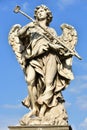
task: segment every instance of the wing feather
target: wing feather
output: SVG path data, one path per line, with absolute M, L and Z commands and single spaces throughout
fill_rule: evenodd
M 68 24 L 63 24 L 62 23 L 61 28 L 63 32 L 61 36 L 60 37 L 61 41 L 68 47 L 71 49 L 74 49 L 76 45 L 78 39 L 77 36 L 77 32 L 74 27 Z
M 9 40 L 9 44 L 10 44 L 15 54 L 17 59 L 20 64 L 22 69 L 26 68 L 25 67 L 25 58 L 21 55 L 23 55 L 23 51 L 25 50 L 25 47 L 19 38 L 17 34 L 18 30 L 22 27 L 21 26 L 20 24 L 16 24 L 14 25 L 13 25 L 9 33 L 8 40 Z

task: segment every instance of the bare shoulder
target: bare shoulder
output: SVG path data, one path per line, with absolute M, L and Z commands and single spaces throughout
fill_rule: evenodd
M 31 22 L 26 25 L 26 26 L 30 27 L 34 27 L 35 26 L 33 22 Z

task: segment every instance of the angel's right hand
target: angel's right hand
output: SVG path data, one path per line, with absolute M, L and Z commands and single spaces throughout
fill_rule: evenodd
M 49 43 L 49 45 L 48 43 L 49 47 L 55 50 L 63 49 L 63 47 L 59 44 L 53 44 Z

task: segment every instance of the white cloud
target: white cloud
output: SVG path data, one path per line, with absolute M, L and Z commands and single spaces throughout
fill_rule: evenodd
M 78 75 L 80 76 L 76 76 L 74 81 L 72 82 L 71 87 L 67 90 L 71 93 L 76 94 L 81 94 L 85 91 L 86 93 L 87 89 L 87 75 Z
M 22 105 L 21 104 L 15 105 L 9 104 L 5 104 L 1 106 L 0 105 L 1 108 L 12 109 L 18 109 L 22 107 Z
M 75 125 L 70 125 L 72 126 L 72 130 L 77 130 Z
M 81 69 L 86 71 L 87 73 L 87 62 L 84 62 L 84 60 L 82 61 L 73 61 L 74 66 L 78 67 L 80 71 L 80 69 Z
M 65 107 L 68 108 L 72 105 L 71 104 L 70 102 L 65 102 Z
M 27 11 L 29 8 L 29 4 L 30 3 L 26 2 L 22 5 L 24 6 L 22 7 L 24 11 Z
M 8 11 L 9 9 L 9 7 L 5 5 L 5 6 L 0 7 L 1 10 L 4 11 Z
M 79 124 L 76 126 L 73 124 L 71 124 L 72 130 L 87 130 L 87 117 L 86 117 L 83 122 Z
M 68 6 L 74 4 L 75 0 L 59 0 L 58 3 L 59 8 L 62 9 L 63 9 Z
M 87 130 L 87 116 L 82 123 L 80 125 L 81 130 Z
M 76 94 L 81 94 L 85 91 L 86 93 L 87 89 L 87 83 L 83 83 L 79 82 L 81 83 L 77 83 L 75 87 L 73 85 L 73 87 L 69 89 L 69 92 Z
M 85 84 L 81 85 L 82 86 L 79 88 L 84 89 L 86 90 L 87 88 L 87 83 L 83 83 Z
M 62 4 L 67 5 L 73 4 L 75 1 L 76 0 L 61 0 Z
M 80 90 L 76 87 L 71 87 L 73 88 L 69 88 L 69 92 L 72 93 L 76 94 L 80 93 Z
M 81 110 L 86 110 L 87 112 L 87 95 L 83 95 L 85 96 L 81 96 L 77 97 L 77 99 L 76 103 L 79 107 Z
M 19 122 L 20 117 L 17 115 L 15 117 L 12 115 L 8 116 L 4 116 L 4 115 L 0 117 L 0 130 L 8 130 L 8 126 L 16 126 Z
M 2 130 L 8 130 L 8 126 L 3 126 L 1 127 L 0 128 Z
M 76 79 L 79 80 L 87 80 L 87 75 L 79 75 L 81 76 L 76 76 Z

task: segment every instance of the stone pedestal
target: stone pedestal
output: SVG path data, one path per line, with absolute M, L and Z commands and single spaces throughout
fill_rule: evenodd
M 11 126 L 7 127 L 10 129 L 8 130 L 72 130 L 71 126 L 56 126 L 50 125 L 52 126 L 46 125 L 36 125 L 34 126 Z

